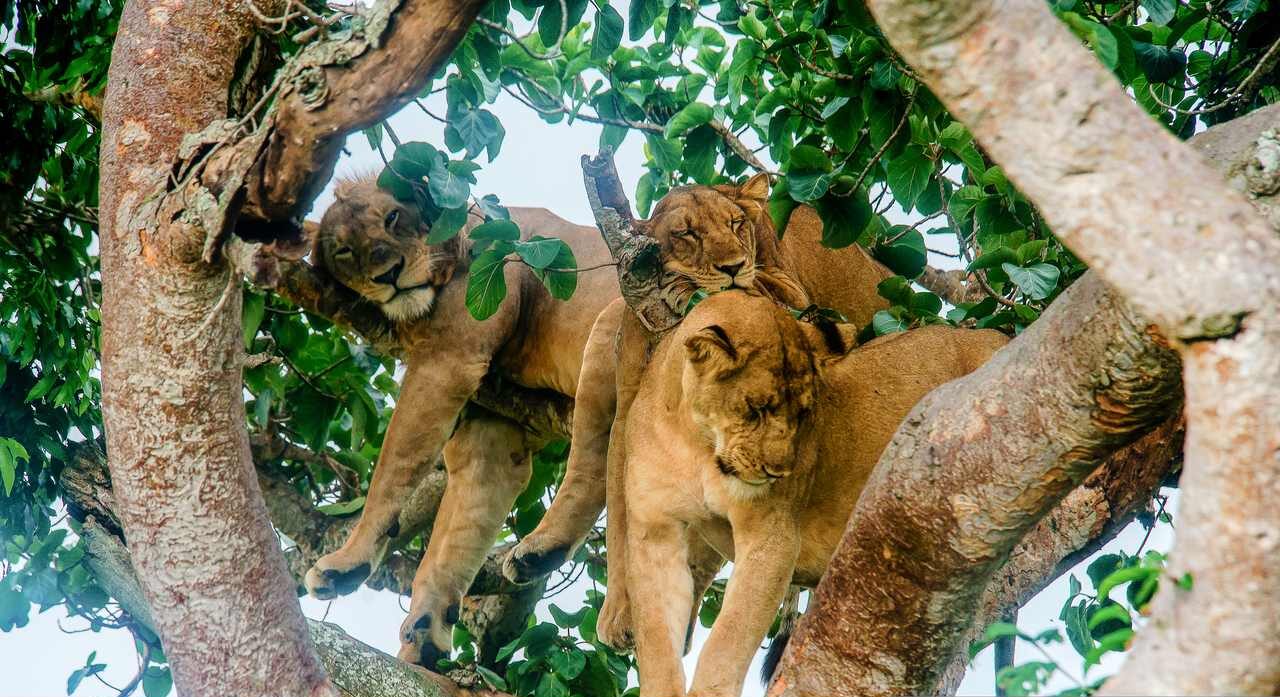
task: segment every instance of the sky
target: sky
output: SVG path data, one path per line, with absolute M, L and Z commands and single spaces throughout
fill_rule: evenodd
M 476 194 L 495 193 L 505 205 L 542 206 L 573 222 L 591 225 L 592 217 L 583 190 L 579 160 L 582 154 L 596 154 L 600 127 L 586 123 L 548 125 L 527 108 L 505 95 L 491 108 L 508 131 L 500 156 L 477 173 Z M 97 652 L 96 660 L 109 665 L 102 677 L 117 686 L 128 681 L 135 671 L 135 654 L 130 636 L 123 630 L 64 632 L 84 629 L 82 620 L 67 618 L 59 608 L 32 617 L 28 627 L 0 636 L 0 697 L 40 697 L 65 694 L 67 675 L 81 665 L 92 650 Z M 337 623 L 354 637 L 393 655 L 397 648 L 396 633 L 408 603 L 394 594 L 365 589 L 328 603 L 305 598 L 300 601 L 305 615 Z M 1059 624 L 1055 618 L 1067 593 L 1065 576 L 1030 602 L 1020 614 L 1020 627 L 1032 634 Z M 400 140 L 443 143 L 443 126 L 412 105 L 390 120 Z M 642 139 L 633 134 L 624 142 L 614 158 L 627 192 L 633 192 L 643 169 Z M 349 155 L 343 157 L 337 168 L 338 176 L 380 168 L 382 162 L 359 133 L 348 140 Z M 993 694 L 991 649 L 980 654 L 961 687 L 961 694 Z M 1136 550 L 1145 531 L 1135 525 L 1125 531 L 1103 551 Z M 589 582 L 583 580 L 553 600 L 563 608 L 580 607 Z M 1173 538 L 1170 526 L 1160 525 L 1152 535 L 1146 548 L 1167 551 Z M 1070 650 L 1059 645 L 1050 652 L 1078 677 L 1080 662 Z M 87 679 L 75 695 L 113 697 L 116 691 Z M 709 631 L 699 627 L 695 637 L 695 650 L 686 660 L 686 673 L 692 675 L 698 650 Z M 319 198 L 309 218 L 316 219 L 332 201 L 332 185 Z M 955 261 L 935 254 L 930 263 L 943 268 L 954 267 Z M 752 677 L 744 694 L 755 697 L 764 691 Z M 435 113 L 445 112 L 441 94 L 427 102 Z M 929 244 L 954 252 L 954 241 L 929 240 Z M 1115 669 L 1114 660 L 1089 674 L 1093 678 Z M 1017 661 L 1027 660 L 1034 649 L 1020 644 Z M 1065 689 L 1073 683 L 1060 675 L 1050 689 Z M 913 222 L 898 210 L 894 222 Z M 549 619 L 544 603 L 538 615 Z M 1087 560 L 1075 572 L 1081 578 Z M 760 656 L 750 675 L 755 676 Z

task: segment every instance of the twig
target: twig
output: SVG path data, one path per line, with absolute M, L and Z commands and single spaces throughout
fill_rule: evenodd
M 426 105 L 419 99 L 414 99 L 413 101 L 426 115 L 435 120 L 442 123 L 449 123 L 446 119 L 437 115 L 428 109 Z
M 565 0 L 561 0 L 562 13 L 561 22 L 561 35 L 546 54 L 536 52 L 525 43 L 523 37 L 516 34 L 502 25 L 478 16 L 475 21 L 482 26 L 499 32 L 509 38 L 531 58 L 542 61 L 549 61 L 564 56 L 559 47 L 567 31 L 567 13 L 564 9 Z
M 884 155 L 908 119 L 915 100 L 918 89 L 918 85 L 909 92 L 907 103 L 902 115 L 891 134 L 868 162 L 850 189 L 851 193 L 857 191 L 872 169 Z
M 1217 104 L 1196 109 L 1187 110 L 1166 103 L 1155 93 L 1153 85 L 1148 84 L 1148 91 L 1153 100 L 1162 107 L 1184 115 L 1196 115 L 1214 112 L 1233 104 L 1243 102 L 1251 96 L 1247 91 L 1263 72 L 1267 71 L 1275 61 L 1280 51 L 1280 39 L 1276 39 L 1266 51 L 1250 73 L 1230 92 Z

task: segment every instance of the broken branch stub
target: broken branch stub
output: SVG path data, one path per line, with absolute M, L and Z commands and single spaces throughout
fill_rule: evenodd
M 662 279 L 663 273 L 659 245 L 652 237 L 638 232 L 610 150 L 606 149 L 594 158 L 584 155 L 581 160 L 587 196 L 602 236 L 616 262 L 622 296 L 645 328 L 656 338 L 675 326 L 682 319 L 663 297 Z

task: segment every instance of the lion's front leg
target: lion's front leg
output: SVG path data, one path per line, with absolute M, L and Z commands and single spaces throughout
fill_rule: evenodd
M 646 332 L 633 313 L 628 310 L 624 313 L 619 331 L 616 368 L 617 401 L 608 444 L 606 483 L 606 528 L 607 570 L 606 595 L 597 621 L 598 636 L 604 644 L 618 651 L 630 651 L 634 646 L 631 601 L 627 588 L 627 509 L 625 491 L 627 460 L 625 441 L 626 419 L 638 390 L 648 357 Z
M 656 512 L 652 515 L 629 515 L 627 534 L 627 586 L 636 633 L 635 638 L 641 697 L 682 697 L 685 693 L 685 675 L 681 661 L 693 599 L 693 583 L 687 559 L 687 540 L 689 532 L 684 523 Z
M 400 399 L 391 418 L 360 518 L 345 542 L 339 549 L 320 558 L 308 571 L 304 581 L 309 593 L 318 599 L 328 599 L 355 591 L 369 575 L 385 550 L 387 542 L 398 534 L 400 511 L 428 465 L 435 461 L 453 429 L 460 411 L 478 387 L 488 365 L 460 363 L 444 372 L 435 361 L 419 360 L 408 366 L 400 392 Z
M 698 697 L 736 697 L 741 694 L 750 663 L 765 637 L 792 578 L 799 550 L 799 537 L 790 515 L 765 515 L 734 521 L 734 568 L 728 583 L 722 609 L 700 654 L 690 695 Z
M 521 426 L 500 417 L 478 416 L 465 419 L 445 448 L 444 459 L 448 473 L 446 489 L 423 560 L 414 578 L 409 615 L 402 625 L 400 658 L 435 671 L 438 660 L 449 656 L 453 626 L 457 621 L 461 601 L 497 537 L 515 499 L 526 487 L 531 475 L 531 462 Z
M 571 446 L 564 480 L 546 514 L 537 527 L 514 548 L 504 563 L 503 572 L 508 579 L 518 583 L 528 582 L 563 565 L 583 542 L 605 505 L 607 454 L 617 395 L 615 377 L 617 361 L 614 348 L 625 303 L 620 299 L 610 304 L 598 316 L 584 349 L 583 362 L 576 390 Z

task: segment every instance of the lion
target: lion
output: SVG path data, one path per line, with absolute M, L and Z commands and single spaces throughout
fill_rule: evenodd
M 729 288 L 755 289 L 785 305 L 800 309 L 815 304 L 840 311 L 852 325 L 862 326 L 889 303 L 877 293 L 878 283 L 894 274 L 857 245 L 835 250 L 822 247 L 822 222 L 814 208 L 801 205 L 794 210 L 783 235 L 779 238 L 768 212 L 769 176 L 761 173 L 738 185 L 677 187 L 657 203 L 650 219 L 635 222 L 637 230 L 658 240 L 664 272 L 664 296 L 677 312 L 682 311 L 694 287 L 713 292 Z M 619 339 L 616 410 L 608 441 L 608 463 L 582 458 L 573 464 L 601 468 L 575 477 L 574 481 L 598 487 L 607 475 L 608 523 L 605 536 L 609 553 L 607 592 L 597 625 L 601 641 L 620 650 L 630 649 L 632 638 L 629 605 L 625 585 L 625 501 L 621 495 L 625 466 L 620 451 L 629 406 L 648 358 L 648 333 L 631 312 L 625 312 Z M 558 528 L 553 521 L 546 521 L 514 548 L 504 564 L 505 576 L 520 583 L 558 566 L 572 554 L 575 542 L 586 532 L 580 528 Z M 699 585 L 709 584 L 720 564 L 713 562 L 714 551 L 698 554 Z M 559 490 L 560 497 L 572 493 L 567 485 Z
M 372 176 L 341 182 L 319 225 L 311 225 L 313 259 L 320 268 L 376 306 L 391 320 L 404 351 L 405 374 L 360 518 L 342 547 L 316 561 L 304 579 L 309 594 L 324 599 L 356 590 L 380 560 L 390 540 L 399 535 L 400 508 L 425 470 L 442 453 L 449 478 L 422 564 L 414 577 L 410 610 L 401 630 L 401 658 L 434 669 L 439 658 L 448 656 L 460 602 L 532 472 L 529 448 L 523 426 L 466 404 L 487 373 L 494 372 L 522 387 L 549 390 L 576 399 L 570 462 L 578 458 L 604 458 L 615 393 L 613 347 L 622 308 L 616 279 L 609 270 L 581 273 L 572 299 L 555 301 L 527 266 L 512 262 L 503 270 L 509 292 L 494 316 L 478 322 L 467 313 L 465 299 L 470 258 L 467 234 L 481 220 L 472 215 L 459 236 L 437 246 L 424 242 L 428 228 L 413 206 L 406 206 L 378 187 Z M 511 208 L 509 213 L 525 237 L 536 234 L 557 237 L 570 244 L 581 267 L 606 265 L 612 259 L 597 229 L 570 223 L 541 208 Z M 557 497 L 545 519 L 598 517 L 599 505 L 589 500 L 585 512 L 571 493 L 588 487 L 573 487 L 569 496 Z
M 699 658 L 691 692 L 701 697 L 739 695 L 751 660 L 772 623 L 789 584 L 816 585 L 840 541 L 852 509 L 875 464 L 897 428 L 920 399 L 937 386 L 972 372 L 1009 340 L 1001 332 L 932 326 L 882 337 L 850 351 L 845 348 L 857 329 L 848 325 L 818 325 L 800 321 L 765 298 L 737 290 L 707 297 L 657 348 L 632 405 L 625 441 L 627 580 L 636 632 L 641 694 L 668 697 L 686 694 L 679 651 L 694 590 L 686 559 L 695 542 L 708 544 L 735 563 L 721 611 Z

